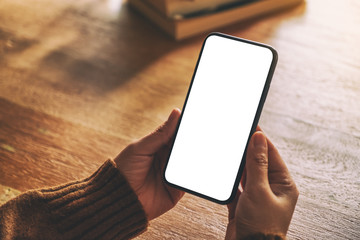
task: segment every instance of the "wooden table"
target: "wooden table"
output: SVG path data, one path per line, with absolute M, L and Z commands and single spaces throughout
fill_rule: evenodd
M 79 1 L 3 0 L 0 4 L 0 183 L 5 194 L 1 194 L 1 200 L 7 199 L 20 191 L 52 185 L 88 176 L 108 157 L 113 157 L 132 140 L 142 137 L 164 121 L 172 108 L 182 106 L 204 35 L 199 36 L 180 42 L 175 42 L 138 14 L 120 1 L 106 1 L 84 0 Z M 236 24 L 217 30 L 222 32 L 272 45 L 279 53 L 279 60 L 261 120 L 261 125 L 269 137 L 274 141 L 288 165 L 300 190 L 300 196 L 289 232 L 289 239 L 357 239 L 360 235 L 360 48 L 360 3 L 356 0 L 333 1 L 323 0 L 311 0 L 291 10 L 246 23 Z M 227 221 L 227 207 L 214 204 L 187 194 L 175 208 L 151 223 L 149 230 L 138 239 L 220 239 L 224 237 Z

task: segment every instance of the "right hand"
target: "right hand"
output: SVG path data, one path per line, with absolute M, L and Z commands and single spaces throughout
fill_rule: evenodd
M 299 193 L 293 180 L 285 164 L 274 145 L 269 141 L 261 131 L 257 131 L 253 135 L 250 141 L 247 152 L 246 161 L 245 175 L 242 180 L 243 192 L 239 191 L 237 196 L 233 202 L 228 205 L 229 213 L 229 222 L 226 234 L 226 239 L 242 239 L 250 235 L 258 233 L 279 235 L 285 237 L 293 214 Z

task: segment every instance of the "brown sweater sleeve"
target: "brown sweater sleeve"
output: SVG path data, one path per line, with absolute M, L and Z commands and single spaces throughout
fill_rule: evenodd
M 112 160 L 108 160 L 91 176 L 86 179 L 47 189 L 29 191 L 11 200 L 0 207 L 0 239 L 128 239 L 134 237 L 147 229 L 148 222 L 145 213 L 140 202 L 124 177 L 116 167 Z

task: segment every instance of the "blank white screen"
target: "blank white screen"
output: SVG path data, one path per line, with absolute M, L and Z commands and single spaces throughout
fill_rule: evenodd
M 165 173 L 166 180 L 171 183 L 221 201 L 225 201 L 230 197 L 236 178 L 261 96 L 273 58 L 271 50 L 265 47 L 250 44 L 216 35 L 212 35 L 206 40 L 184 111 Z

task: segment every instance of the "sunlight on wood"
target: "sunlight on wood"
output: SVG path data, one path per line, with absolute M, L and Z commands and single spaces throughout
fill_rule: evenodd
M 173 107 L 182 107 L 205 33 L 181 42 L 174 41 L 122 1 L 99 0 L 59 1 L 33 0 L 2 0 L 0 8 L 0 182 L 8 195 L 15 196 L 15 188 L 21 191 L 59 184 L 88 176 L 108 158 L 115 157 L 126 145 L 152 131 L 165 120 Z M 260 122 L 261 127 L 280 151 L 300 189 L 300 196 L 288 234 L 289 239 L 357 239 L 360 234 L 360 167 L 359 163 L 360 149 L 360 89 L 359 85 L 360 65 L 359 38 L 360 6 L 357 0 L 340 1 L 308 0 L 303 4 L 293 9 L 245 23 L 235 24 L 216 30 L 232 35 L 272 45 L 279 53 L 278 63 Z M 148 231 L 137 239 L 223 239 L 227 222 L 227 207 L 214 204 L 187 194 L 174 209 L 152 222 Z
M 10 187 L 5 186 L 0 184 L 0 205 L 1 205 L 13 198 L 21 194 L 21 192 L 17 190 Z
M 122 5 L 122 2 L 124 1 L 120 0 L 109 0 L 107 1 L 109 10 L 112 12 L 118 13 Z

